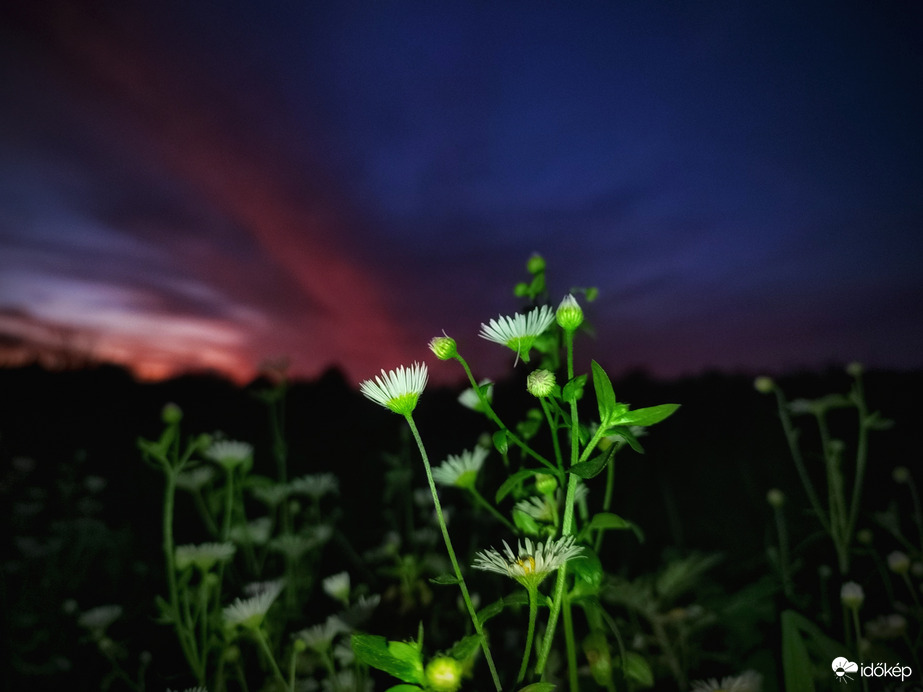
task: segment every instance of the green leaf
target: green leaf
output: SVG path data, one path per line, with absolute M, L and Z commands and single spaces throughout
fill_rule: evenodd
M 608 423 L 613 414 L 617 400 L 610 379 L 602 367 L 594 360 L 591 363 L 594 389 L 596 396 L 599 412 L 600 420 L 604 425 Z
M 481 640 L 481 635 L 474 634 L 465 637 L 454 644 L 446 654 L 456 660 L 462 662 L 466 661 L 470 657 L 478 650 Z
M 608 424 L 622 426 L 632 425 L 645 427 L 658 423 L 670 416 L 679 408 L 680 404 L 665 404 L 656 406 L 638 409 L 626 412 L 612 419 Z
M 539 473 L 544 473 L 544 471 L 537 469 L 521 469 L 509 477 L 498 489 L 495 496 L 495 503 L 501 502 L 503 498 L 527 479 Z
M 505 607 L 513 605 L 518 606 L 528 605 L 528 594 L 523 590 L 501 598 L 478 611 L 477 615 L 479 620 L 482 625 L 489 619 L 501 613 Z
M 642 687 L 652 687 L 654 684 L 654 678 L 653 673 L 646 659 L 638 653 L 628 651 L 623 662 L 620 656 L 616 662 L 616 666 L 621 668 L 625 678 L 633 681 Z
M 607 465 L 614 457 L 617 448 L 614 444 L 606 451 L 601 453 L 595 457 L 586 461 L 578 463 L 568 468 L 567 471 L 585 480 L 593 478 L 604 470 Z
M 585 385 L 587 379 L 587 375 L 583 374 L 575 377 L 566 383 L 562 391 L 562 397 L 563 401 L 568 402 L 576 401 L 582 398 Z
M 537 682 L 520 689 L 518 692 L 552 692 L 555 688 L 555 684 L 546 682 Z
M 389 688 L 384 692 L 409 692 L 424 689 L 416 685 L 403 684 L 399 684 Z
M 632 523 L 613 513 L 601 512 L 594 515 L 591 520 L 588 528 L 592 530 L 603 529 L 629 529 Z
M 402 642 L 387 642 L 384 637 L 376 635 L 354 634 L 351 638 L 352 647 L 357 660 L 365 664 L 383 671 L 405 682 L 420 684 L 424 684 L 424 677 L 422 659 L 419 649 L 413 645 Z
M 492 439 L 495 448 L 501 455 L 505 455 L 509 447 L 509 441 L 506 432 L 502 430 L 498 430 L 493 434 Z
M 805 644 L 798 629 L 796 621 L 792 616 L 796 614 L 790 610 L 782 613 L 781 617 L 782 633 L 782 657 L 785 688 L 788 692 L 814 692 L 813 671 Z
M 457 576 L 449 574 L 443 574 L 429 579 L 429 582 L 434 584 L 441 585 L 454 585 L 460 583 L 460 581 Z
M 517 529 L 528 535 L 536 535 L 541 532 L 541 528 L 536 519 L 519 509 L 514 509 L 512 513 L 513 522 Z
M 644 449 L 636 437 L 627 426 L 616 426 L 607 430 L 607 433 L 611 436 L 618 436 L 632 448 L 635 452 L 642 454 L 644 453 Z

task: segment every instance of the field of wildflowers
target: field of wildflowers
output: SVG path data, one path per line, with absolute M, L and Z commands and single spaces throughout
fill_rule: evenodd
M 614 381 L 596 359 L 585 373 L 575 371 L 574 349 L 600 347 L 585 335 L 596 291 L 583 287 L 554 298 L 547 295 L 544 259 L 534 255 L 514 293 L 522 308 L 484 323 L 478 336 L 509 350 L 512 373 L 505 381 L 483 381 L 451 333 L 433 336 L 432 359 L 456 366 L 468 382 L 461 392 L 429 387 L 427 363 L 408 363 L 370 376 L 355 393 L 333 375 L 307 388 L 289 382 L 281 365 L 244 393 L 212 379 L 160 385 L 143 393 L 121 373 L 72 374 L 8 373 L 0 439 L 3 457 L 2 662 L 4 689 L 223 690 L 433 691 L 732 690 L 920 689 L 923 681 L 923 519 L 914 466 L 919 455 L 906 429 L 921 412 L 910 391 L 920 376 L 867 373 L 856 363 L 825 377 L 705 377 L 687 383 L 657 383 L 637 374 Z M 60 385 L 69 376 L 106 393 L 95 401 L 81 400 L 87 390 Z

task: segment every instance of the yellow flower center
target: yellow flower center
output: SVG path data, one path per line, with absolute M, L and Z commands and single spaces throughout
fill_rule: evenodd
M 535 572 L 535 561 L 534 557 L 530 556 L 521 557 L 515 562 L 522 570 L 524 575 L 529 575 Z

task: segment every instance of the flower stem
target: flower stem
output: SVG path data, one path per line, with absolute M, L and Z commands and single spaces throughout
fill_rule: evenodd
M 502 688 L 499 679 L 482 626 L 473 605 L 450 539 L 428 457 L 420 435 L 411 414 L 407 413 L 405 417 L 416 442 L 422 458 L 428 482 L 433 499 L 436 513 L 448 555 L 452 564 L 465 603 L 477 634 L 495 685 L 497 692 L 501 692 Z
M 527 588 L 529 600 L 529 618 L 527 636 L 521 664 L 517 679 L 517 683 L 522 682 L 525 676 L 531 652 L 537 616 L 537 590 L 535 586 L 530 587 L 532 588 Z
M 514 534 L 518 533 L 518 529 L 490 503 L 472 486 L 469 490 L 474 499 L 476 504 L 486 509 L 493 516 L 507 527 Z

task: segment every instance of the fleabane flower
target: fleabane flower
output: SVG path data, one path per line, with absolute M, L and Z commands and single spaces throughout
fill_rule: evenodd
M 425 364 L 415 363 L 408 368 L 401 366 L 394 370 L 389 371 L 381 370 L 381 377 L 377 376 L 372 380 L 366 380 L 360 384 L 360 391 L 369 399 L 394 412 L 405 416 L 411 414 L 427 382 L 428 372 Z
M 214 542 L 195 545 L 180 545 L 175 548 L 175 565 L 177 570 L 182 571 L 190 567 L 194 566 L 203 572 L 207 572 L 218 563 L 229 561 L 235 553 L 236 547 L 231 543 L 219 543 Z
M 322 583 L 323 589 L 329 596 L 341 602 L 348 607 L 350 594 L 350 576 L 348 572 L 344 571 L 325 578 Z
M 517 544 L 517 553 L 514 552 L 504 540 L 505 555 L 494 549 L 478 552 L 472 566 L 477 569 L 491 571 L 511 577 L 530 590 L 534 589 L 549 575 L 561 567 L 569 560 L 582 557 L 582 548 L 574 544 L 574 537 L 570 535 L 556 540 L 533 544 L 530 538 L 526 538 Z
M 218 440 L 211 444 L 204 453 L 206 457 L 215 462 L 227 470 L 230 470 L 238 466 L 251 459 L 253 452 L 253 447 L 249 443 L 230 440 Z
M 529 362 L 529 353 L 537 338 L 554 322 L 555 314 L 549 306 L 545 305 L 526 314 L 517 313 L 510 317 L 500 316 L 497 320 L 491 319 L 488 324 L 481 324 L 480 337 L 506 346 L 517 353 L 517 360 L 521 357 L 524 362 Z
M 433 478 L 439 484 L 467 489 L 474 487 L 476 478 L 488 454 L 488 450 L 479 446 L 471 450 L 465 450 L 459 455 L 449 455 L 443 463 L 432 470 Z
M 738 676 L 731 676 L 723 678 L 720 682 L 715 678 L 705 681 L 697 681 L 693 683 L 692 692 L 760 692 L 762 685 L 762 677 L 754 671 L 750 670 Z
M 443 336 L 439 337 L 435 337 L 430 341 L 428 345 L 430 349 L 436 356 L 439 360 L 448 360 L 457 356 L 457 345 L 454 339 L 450 337 L 443 332 Z
M 281 581 L 267 582 L 255 595 L 245 599 L 238 598 L 230 605 L 223 609 L 224 622 L 230 627 L 240 626 L 246 629 L 254 630 L 260 627 L 269 609 L 284 587 Z

